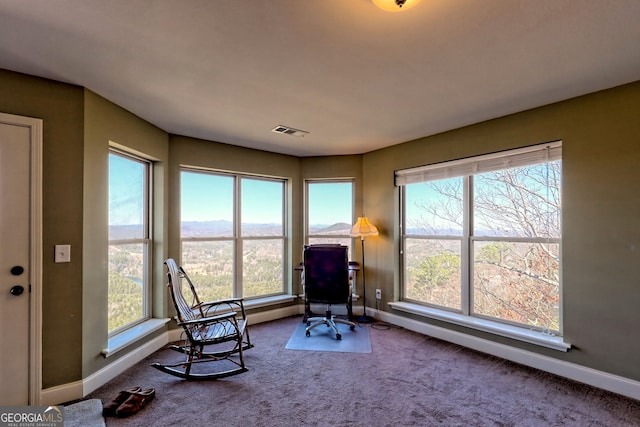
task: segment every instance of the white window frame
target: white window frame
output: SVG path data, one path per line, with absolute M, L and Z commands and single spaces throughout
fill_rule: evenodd
M 562 159 L 562 141 L 555 141 L 549 143 L 480 156 L 396 171 L 395 176 L 396 185 L 400 187 L 401 233 L 400 257 L 401 267 L 401 301 L 391 303 L 392 308 L 414 314 L 422 315 L 436 319 L 532 343 L 566 352 L 571 346 L 562 340 L 562 302 L 559 307 L 560 331 L 536 330 L 528 325 L 473 314 L 473 280 L 473 243 L 479 241 L 500 241 L 533 243 L 540 242 L 561 244 L 562 238 L 527 238 L 474 236 L 472 230 L 472 207 L 473 203 L 472 186 L 473 175 L 488 172 Z M 452 239 L 461 241 L 461 272 L 462 290 L 460 310 L 454 310 L 404 298 L 406 278 L 404 272 L 405 243 L 407 238 L 416 239 Z M 404 186 L 413 183 L 446 179 L 451 177 L 462 177 L 464 197 L 464 227 L 462 236 L 406 235 Z M 560 277 L 559 297 L 562 301 L 562 281 Z M 560 273 L 562 270 L 562 263 L 560 259 Z
M 144 220 L 143 229 L 143 237 L 130 239 L 109 239 L 108 245 L 143 244 L 143 286 L 142 315 L 139 319 L 110 331 L 107 337 L 111 338 L 137 326 L 151 319 L 151 309 L 152 293 L 151 272 L 152 264 L 151 243 L 153 194 L 151 189 L 153 181 L 153 164 L 151 160 L 142 157 L 122 150 L 109 147 L 109 156 L 114 155 L 143 164 L 145 168 L 143 198 L 145 199 L 143 204 L 144 210 L 143 216 Z
M 309 179 L 305 180 L 305 195 L 304 224 L 304 242 L 307 244 L 313 243 L 313 239 L 326 239 L 330 240 L 337 239 L 343 239 L 349 242 L 347 245 L 349 248 L 349 257 L 353 256 L 353 239 L 349 233 L 341 234 L 311 234 L 310 231 L 310 206 L 309 208 L 310 185 L 319 184 L 342 184 L 347 183 L 351 184 L 351 213 L 350 224 L 353 225 L 355 216 L 355 179 L 351 178 L 336 178 L 332 179 Z
M 181 167 L 179 173 L 194 173 L 228 177 L 233 179 L 233 231 L 231 236 L 207 237 L 184 237 L 180 234 L 180 255 L 182 259 L 183 249 L 183 243 L 189 242 L 229 241 L 233 247 L 232 251 L 233 255 L 232 263 L 233 267 L 233 282 L 231 286 L 232 297 L 240 297 L 250 300 L 263 299 L 287 294 L 289 276 L 288 272 L 290 264 L 288 250 L 288 219 L 287 210 L 289 181 L 285 178 L 246 174 L 215 170 L 206 170 L 197 168 Z M 242 179 L 270 181 L 282 184 L 282 236 L 242 236 Z M 243 276 L 243 253 L 244 241 L 282 240 L 282 281 L 280 290 L 274 293 L 257 295 L 248 297 L 244 295 Z

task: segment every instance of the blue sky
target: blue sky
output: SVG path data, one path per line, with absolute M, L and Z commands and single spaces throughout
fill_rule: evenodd
M 181 176 L 181 215 L 182 221 L 194 221 L 233 220 L 233 204 L 234 180 L 231 176 L 186 172 L 182 171 Z M 243 223 L 282 223 L 282 213 L 283 187 L 281 182 L 242 178 L 242 203 Z
M 191 221 L 232 220 L 233 178 L 229 176 L 204 173 L 198 173 L 182 171 L 181 176 L 181 191 L 182 221 Z M 242 186 L 242 219 L 244 223 L 282 223 L 282 214 L 283 187 L 281 181 L 275 181 L 245 178 L 241 178 Z M 351 223 L 352 183 L 326 184 L 314 182 L 311 186 L 310 208 L 313 213 L 311 224 L 331 224 L 339 222 Z
M 181 175 L 181 193 L 182 221 L 196 221 L 233 220 L 233 177 L 225 175 L 183 171 Z M 109 182 L 110 224 L 115 225 L 140 224 L 144 213 L 142 204 L 144 187 L 144 163 L 131 160 L 112 153 L 109 157 Z M 282 223 L 283 181 L 255 179 L 244 177 L 240 180 L 242 184 L 242 219 L 244 223 Z M 341 222 L 353 223 L 352 205 L 353 195 L 353 184 L 349 182 L 338 182 L 330 183 L 312 182 L 309 186 L 310 223 L 328 225 Z
M 329 225 L 342 222 L 345 223 L 352 223 L 353 186 L 351 182 L 329 183 L 317 183 L 309 183 L 309 212 L 310 214 L 309 223 L 313 225 L 318 224 Z
M 144 212 L 143 206 L 144 176 L 145 164 L 141 162 L 133 161 L 118 155 L 109 154 L 109 223 L 113 225 L 121 225 L 142 224 Z

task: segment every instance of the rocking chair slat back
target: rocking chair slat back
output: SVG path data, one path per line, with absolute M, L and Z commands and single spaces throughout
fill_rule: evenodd
M 193 311 L 190 304 L 185 299 L 182 289 L 182 284 L 184 276 L 180 269 L 173 260 L 167 260 L 166 264 L 168 269 L 168 275 L 169 281 L 168 285 L 172 288 L 171 294 L 176 308 L 178 319 L 182 322 L 196 319 L 197 317 Z

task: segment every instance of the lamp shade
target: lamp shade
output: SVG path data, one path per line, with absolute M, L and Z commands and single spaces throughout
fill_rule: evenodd
M 397 12 L 405 10 L 410 8 L 414 6 L 420 0 L 371 0 L 375 5 L 381 9 L 386 11 Z
M 359 217 L 356 223 L 352 228 L 350 233 L 351 237 L 360 237 L 362 238 L 370 236 L 377 236 L 379 233 L 377 228 L 370 222 L 369 222 L 368 218 L 363 216 L 364 217 Z

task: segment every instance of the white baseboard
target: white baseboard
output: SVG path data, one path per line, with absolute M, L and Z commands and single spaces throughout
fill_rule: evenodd
M 371 315 L 382 321 L 433 337 L 551 373 L 609 391 L 640 400 L 640 382 L 542 355 L 418 321 L 390 313 L 367 308 Z M 181 329 L 172 329 L 139 347 L 83 380 L 42 390 L 40 396 L 40 405 L 54 405 L 82 398 L 170 342 L 180 339 Z M 257 324 L 304 313 L 304 304 L 299 304 L 249 315 L 249 324 Z M 359 308 L 354 307 L 354 314 L 358 315 Z
M 104 368 L 84 379 L 83 393 L 86 395 L 97 389 L 116 376 L 119 375 L 145 358 L 161 348 L 168 343 L 168 333 L 166 332 L 147 342 L 146 342 L 124 356 L 116 360 Z
M 123 356 L 83 380 L 42 390 L 40 397 L 40 405 L 54 405 L 82 398 L 137 363 L 164 346 L 168 343 L 168 333 L 164 333 Z
M 271 310 L 260 312 L 253 314 L 248 315 L 249 325 L 262 323 L 296 315 L 304 313 L 304 305 L 298 304 L 299 305 L 294 305 Z
M 384 322 L 403 327 L 407 329 L 495 356 L 518 363 L 586 384 L 636 399 L 640 400 L 640 382 L 623 377 L 546 356 L 448 329 L 432 325 L 390 313 L 377 311 L 375 316 Z
M 43 389 L 40 393 L 38 405 L 47 406 L 60 404 L 74 400 L 79 399 L 83 397 L 83 381 L 77 381 L 45 389 Z
M 79 381 L 49 388 L 42 390 L 40 394 L 40 405 L 55 405 L 75 400 L 82 398 L 111 380 L 170 342 L 179 340 L 182 329 L 172 329 L 147 342 L 84 379 Z M 303 313 L 303 305 L 295 305 L 248 315 L 250 324 L 257 324 Z

